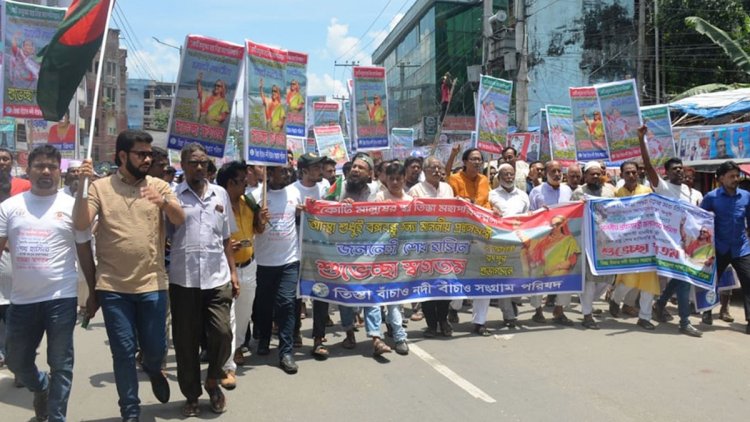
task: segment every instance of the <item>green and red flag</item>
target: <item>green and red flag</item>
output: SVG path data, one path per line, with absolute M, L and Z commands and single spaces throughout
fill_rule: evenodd
M 343 176 L 340 175 L 336 177 L 335 181 L 329 188 L 326 192 L 323 199 L 333 201 L 338 201 L 341 196 L 342 191 L 344 182 Z
M 100 48 L 104 37 L 104 32 L 113 0 L 74 0 L 52 40 L 39 54 L 43 57 L 39 74 L 37 89 L 37 100 L 45 120 L 56 121 L 62 119 L 68 108 L 77 88 Z

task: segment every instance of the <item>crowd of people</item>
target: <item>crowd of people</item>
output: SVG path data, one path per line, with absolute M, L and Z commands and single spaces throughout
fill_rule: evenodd
M 287 374 L 298 373 L 293 350 L 303 346 L 301 320 L 308 310 L 296 295 L 300 269 L 300 219 L 307 199 L 346 202 L 408 201 L 414 198 L 459 198 L 505 217 L 535 212 L 551 205 L 597 197 L 625 197 L 653 192 L 701 207 L 715 214 L 715 262 L 719 278 L 731 263 L 741 282 L 747 331 L 750 335 L 750 244 L 747 233 L 750 216 L 750 192 L 739 188 L 739 165 L 727 160 L 716 169 L 718 187 L 703 196 L 685 183 L 686 169 L 677 157 L 666 161 L 664 180 L 650 162 L 642 128 L 640 134 L 642 164 L 631 160 L 620 165 L 622 179 L 616 185 L 607 180 L 606 169 L 596 161 L 564 167 L 557 161 L 524 163 L 511 146 L 505 149 L 492 174 L 482 152 L 473 148 L 464 151 L 456 171 L 450 172 L 460 151 L 455 147 L 447 164 L 433 156 L 384 161 L 357 153 L 338 176 L 335 161 L 308 152 L 289 165 L 265 168 L 233 160 L 212 173 L 212 161 L 201 144 L 187 144 L 181 152 L 182 178 L 176 182 L 165 151 L 152 147 L 149 133 L 131 130 L 120 133 L 116 142 L 116 172 L 107 176 L 97 175 L 90 160 L 70 164 L 61 190 L 61 153 L 51 146 L 39 146 L 28 155 L 27 180 L 10 176 L 13 152 L 0 149 L 0 278 L 3 287 L 0 313 L 7 331 L 3 358 L 19 383 L 33 392 L 33 407 L 38 420 L 64 421 L 73 379 L 73 329 L 80 311 L 88 321 L 101 309 L 109 344 L 122 421 L 139 420 L 138 366 L 148 375 L 154 396 L 162 403 L 170 401 L 170 386 L 164 372 L 170 328 L 180 391 L 185 399 L 181 415 L 188 417 L 200 414 L 199 399 L 205 389 L 212 413 L 224 413 L 227 401 L 223 391 L 237 387 L 236 367 L 244 364 L 251 349 L 259 356 L 270 355 L 272 336 L 278 336 L 278 363 Z M 329 303 L 312 300 L 312 354 L 321 361 L 329 357 L 329 347 L 357 348 L 356 330 L 363 326 L 375 357 L 388 353 L 409 354 L 406 322 L 425 319 L 424 337 L 451 336 L 465 300 L 432 300 L 407 306 L 338 307 L 344 338 L 340 345 L 328 345 L 325 332 L 333 325 Z M 612 316 L 637 315 L 637 325 L 646 331 L 672 319 L 665 306 L 674 294 L 677 300 L 680 332 L 698 338 L 703 333 L 691 324 L 690 284 L 676 279 L 665 280 L 652 273 L 594 276 L 586 265 L 584 290 L 579 296 L 583 328 L 599 329 L 592 303 L 605 295 Z M 545 305 L 552 307 L 551 323 L 567 326 L 575 324 L 568 315 L 571 295 L 529 296 L 533 324 L 546 324 Z M 528 265 L 545 276 L 564 272 L 575 266 L 580 252 L 562 260 L 547 260 L 527 249 Z M 471 332 L 484 337 L 491 334 L 487 319 L 493 299 L 471 300 Z M 521 298 L 498 298 L 503 330 L 517 328 Z M 40 370 L 35 363 L 36 351 L 46 334 L 49 372 Z M 733 322 L 725 294 L 718 317 Z M 713 324 L 713 314 L 709 311 L 701 316 L 702 324 Z M 563 221 L 552 221 L 553 231 L 564 233 Z M 201 378 L 201 362 L 207 363 L 206 378 Z

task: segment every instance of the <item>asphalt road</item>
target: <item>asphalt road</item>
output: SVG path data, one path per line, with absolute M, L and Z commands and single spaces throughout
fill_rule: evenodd
M 410 420 L 439 421 L 702 421 L 706 420 L 747 421 L 750 408 L 750 361 L 748 355 L 750 336 L 744 334 L 743 309 L 735 304 L 731 311 L 739 322 L 729 324 L 716 320 L 711 328 L 700 324 L 700 317 L 692 317 L 693 323 L 706 332 L 700 340 L 679 334 L 676 323 L 662 324 L 652 333 L 635 326 L 636 318 L 611 319 L 602 301 L 594 306 L 605 311 L 599 332 L 582 329 L 577 304 L 568 314 L 576 323 L 574 328 L 530 323 L 531 309 L 527 304 L 520 308 L 520 321 L 530 321 L 518 330 L 499 329 L 500 310 L 491 307 L 489 327 L 495 329 L 492 337 L 470 335 L 470 315 L 465 309 L 451 339 L 423 339 L 424 321 L 408 323 L 411 351 L 407 357 L 392 353 L 380 360 L 371 358 L 371 345 L 360 329 L 357 348 L 350 351 L 339 346 L 344 334 L 336 327 L 329 328 L 328 339 L 331 355 L 327 362 L 311 359 L 311 318 L 303 321 L 304 346 L 295 353 L 301 371 L 295 375 L 287 375 L 276 366 L 278 361 L 273 341 L 271 356 L 252 356 L 238 374 L 238 388 L 226 393 L 228 411 L 220 416 L 211 413 L 205 393 L 201 398 L 202 418 L 241 421 L 371 421 Z M 88 329 L 75 328 L 76 365 L 68 413 L 68 421 L 120 421 L 111 360 L 101 316 L 97 315 Z M 172 392 L 170 403 L 158 404 L 143 373 L 141 379 L 142 421 L 163 421 L 183 419 L 180 410 L 183 401 L 177 384 L 174 357 L 170 349 L 167 368 Z M 27 421 L 33 417 L 31 392 L 13 387 L 12 376 L 6 368 L 0 369 L 0 420 L 5 421 Z M 44 342 L 36 363 L 45 367 Z

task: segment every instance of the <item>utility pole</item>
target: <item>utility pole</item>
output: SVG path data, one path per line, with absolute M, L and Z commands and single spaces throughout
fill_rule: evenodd
M 515 0 L 516 28 L 516 48 L 520 53 L 520 59 L 518 62 L 518 70 L 516 78 L 516 124 L 519 131 L 528 131 L 528 46 L 527 27 L 526 0 Z
M 638 53 L 636 75 L 636 79 L 639 95 L 642 98 L 645 79 L 645 72 L 647 52 L 646 39 L 646 4 L 645 0 L 639 0 L 638 21 L 638 27 L 637 50 Z
M 658 7 L 659 0 L 654 0 L 654 16 L 653 20 L 655 35 L 655 78 L 656 100 L 656 104 L 661 104 L 661 86 L 660 63 L 660 32 L 658 23 L 659 5 Z
M 492 0 L 483 0 L 483 28 L 482 35 L 483 33 L 482 42 L 482 73 L 488 74 L 487 65 L 490 59 L 489 55 L 490 51 L 490 42 L 493 34 L 490 18 L 493 14 L 492 10 L 493 2 Z

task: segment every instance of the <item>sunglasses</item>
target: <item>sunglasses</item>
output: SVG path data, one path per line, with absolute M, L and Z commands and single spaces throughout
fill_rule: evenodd
M 153 158 L 153 152 L 151 151 L 127 151 L 130 153 L 137 155 L 139 159 L 144 160 L 147 158 Z

